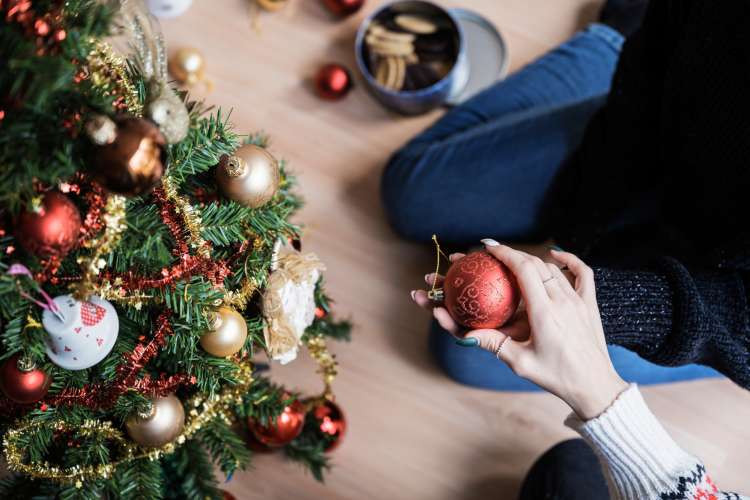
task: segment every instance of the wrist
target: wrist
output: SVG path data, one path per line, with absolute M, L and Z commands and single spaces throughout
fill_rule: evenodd
M 599 416 L 607 410 L 622 392 L 628 388 L 628 383 L 623 380 L 617 373 L 613 372 L 609 376 L 599 380 L 594 384 L 574 392 L 566 401 L 571 408 L 578 416 L 583 421 L 590 420 Z

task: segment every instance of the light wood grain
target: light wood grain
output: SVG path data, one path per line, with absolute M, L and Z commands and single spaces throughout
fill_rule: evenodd
M 354 67 L 352 42 L 358 22 L 381 2 L 369 0 L 361 13 L 340 22 L 331 18 L 317 0 L 294 0 L 280 13 L 260 15 L 258 32 L 251 28 L 248 0 L 196 0 L 187 15 L 162 23 L 169 47 L 196 46 L 206 54 L 208 74 L 215 87 L 206 100 L 230 110 L 238 131 L 266 130 L 273 137 L 272 152 L 290 161 L 308 203 L 299 218 L 307 226 L 304 249 L 316 251 L 328 264 L 327 282 L 339 313 L 355 319 L 354 343 L 334 347 L 341 363 L 341 374 L 334 387 L 349 419 L 349 435 L 333 457 L 334 467 L 324 486 L 277 456 L 257 456 L 254 470 L 238 474 L 225 487 L 240 499 L 515 499 L 521 478 L 536 457 L 555 442 L 572 435 L 561 423 L 568 410 L 550 395 L 494 393 L 459 386 L 442 375 L 433 364 L 426 350 L 427 315 L 412 308 L 407 291 L 420 285 L 423 274 L 433 264 L 430 250 L 397 240 L 384 221 L 378 191 L 380 173 L 389 154 L 405 140 L 432 122 L 441 112 L 415 118 L 394 117 L 375 103 L 360 83 L 344 102 L 326 103 L 312 95 L 309 80 L 317 67 L 332 60 Z M 726 488 L 748 487 L 750 396 L 727 381 L 705 381 L 645 389 L 647 401 L 682 445 L 705 460 L 717 481 Z M 582 0 L 476 0 L 444 3 L 480 11 L 502 30 L 510 49 L 513 70 L 562 41 L 594 17 L 599 3 Z M 319 382 L 311 362 L 304 358 L 288 367 L 272 369 L 275 378 L 303 390 L 319 390 Z

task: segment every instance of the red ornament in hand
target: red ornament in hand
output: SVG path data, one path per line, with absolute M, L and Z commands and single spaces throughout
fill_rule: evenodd
M 358 11 L 364 5 L 364 0 L 323 0 L 327 8 L 335 15 L 343 17 L 348 16 Z
M 456 322 L 469 329 L 497 328 L 501 326 L 516 312 L 520 299 L 520 294 L 516 280 L 507 266 L 485 251 L 479 251 L 467 255 L 453 264 L 447 273 L 443 287 L 445 307 Z
M 335 63 L 331 63 L 324 66 L 320 69 L 315 79 L 316 92 L 321 98 L 329 100 L 337 100 L 342 98 L 347 95 L 352 86 L 352 78 L 348 69 L 341 65 Z
M 79 210 L 71 200 L 62 193 L 55 191 L 51 191 L 45 194 L 39 206 L 22 212 L 17 220 L 15 235 L 21 246 L 30 253 L 40 257 L 56 256 L 61 257 L 68 253 L 77 243 L 81 226 L 81 219 Z
M 332 451 L 339 446 L 346 430 L 347 425 L 345 417 L 343 412 L 338 405 L 330 401 L 326 401 L 322 404 L 314 408 L 312 414 L 318 424 L 320 431 L 335 438 L 333 442 L 325 449 L 326 453 Z
M 20 360 L 20 355 L 16 354 L 4 362 L 0 368 L 0 388 L 5 395 L 10 399 L 18 403 L 25 404 L 30 404 L 39 401 L 44 398 L 48 391 L 51 381 L 51 377 L 45 372 L 37 368 L 32 364 Z
M 302 431 L 305 420 L 305 415 L 304 408 L 301 402 L 296 401 L 284 408 L 282 413 L 273 421 L 266 426 L 262 425 L 258 422 L 251 420 L 249 424 L 250 429 L 254 436 L 262 443 L 268 446 L 277 447 L 283 446 L 289 443 L 299 436 Z

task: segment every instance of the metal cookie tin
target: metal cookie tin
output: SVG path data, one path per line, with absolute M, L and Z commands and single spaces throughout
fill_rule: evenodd
M 498 32 L 486 19 L 475 13 L 462 9 L 445 9 L 432 2 L 421 0 L 399 0 L 385 5 L 376 10 L 362 22 L 358 30 L 355 43 L 355 55 L 358 67 L 369 89 L 376 99 L 389 108 L 400 113 L 409 115 L 420 114 L 445 104 L 457 104 L 469 98 L 477 92 L 504 76 L 508 61 L 506 45 Z M 365 57 L 365 39 L 371 23 L 394 13 L 421 14 L 448 24 L 455 33 L 457 42 L 455 60 L 450 70 L 443 78 L 429 86 L 413 90 L 395 90 L 381 85 L 370 70 Z

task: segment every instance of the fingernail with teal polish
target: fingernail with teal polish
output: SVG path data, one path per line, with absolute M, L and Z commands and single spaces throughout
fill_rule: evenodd
M 552 250 L 554 250 L 560 252 L 564 252 L 564 250 L 560 247 L 557 245 L 549 245 L 548 248 Z
M 474 338 L 464 338 L 456 340 L 456 344 L 463 347 L 475 347 L 479 345 L 479 343 L 478 339 Z
M 492 247 L 498 246 L 501 244 L 500 243 L 493 239 L 487 238 L 486 239 L 482 239 L 481 241 L 484 245 Z

